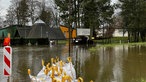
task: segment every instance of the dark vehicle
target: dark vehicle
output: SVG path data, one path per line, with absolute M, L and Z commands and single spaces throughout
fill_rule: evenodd
M 93 44 L 93 41 L 88 39 L 90 38 L 87 36 L 77 36 L 77 37 L 73 39 L 73 43 L 76 44 Z

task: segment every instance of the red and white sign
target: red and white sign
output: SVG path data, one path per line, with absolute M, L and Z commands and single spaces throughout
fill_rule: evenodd
M 3 75 L 6 76 L 10 76 L 11 75 L 12 65 L 12 48 L 9 46 L 4 46 L 3 51 Z

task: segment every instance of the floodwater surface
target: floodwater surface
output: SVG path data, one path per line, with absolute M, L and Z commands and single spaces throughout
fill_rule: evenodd
M 112 47 L 100 47 L 94 50 L 94 52 L 90 52 L 88 49 L 92 47 L 82 45 L 78 46 L 77 45 L 71 47 L 71 55 L 74 66 L 75 64 L 75 69 L 77 74 L 77 78 L 81 76 L 84 80 L 84 82 L 90 82 L 88 81 L 92 80 L 95 82 L 140 82 L 143 80 L 141 79 L 146 80 L 146 46 L 144 45 L 133 45 L 129 46 L 123 45 L 119 45 Z M 37 75 L 37 74 L 42 68 L 41 64 L 41 60 L 44 59 L 45 60 L 45 64 L 49 62 L 51 58 L 59 57 L 61 60 L 66 61 L 66 59 L 69 55 L 68 52 L 69 50 L 68 45 L 63 44 L 65 45 L 56 45 L 51 47 L 47 46 L 12 46 L 13 50 L 12 59 L 12 67 L 13 65 L 12 71 L 11 82 L 30 82 L 30 79 L 27 73 L 27 69 L 31 69 L 32 76 L 33 75 Z M 2 66 L 3 62 L 3 49 L 1 46 L 0 51 L 0 82 L 6 82 L 5 78 L 3 75 L 3 70 Z

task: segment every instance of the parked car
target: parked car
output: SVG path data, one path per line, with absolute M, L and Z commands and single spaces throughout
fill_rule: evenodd
M 94 42 L 88 38 L 90 37 L 86 36 L 77 36 L 77 37 L 73 39 L 73 43 L 76 44 L 90 44 Z

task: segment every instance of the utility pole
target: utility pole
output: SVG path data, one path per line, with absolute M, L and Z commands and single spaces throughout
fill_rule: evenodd
M 72 9 L 71 8 L 72 4 L 71 6 L 71 0 L 69 0 L 69 9 L 68 7 L 69 13 L 69 21 L 68 19 L 69 23 L 69 27 L 68 25 L 69 31 L 69 56 L 72 56 L 70 55 L 71 51 L 71 36 L 72 38 L 71 33 L 72 35 L 71 30 L 72 25 L 70 24 L 72 24 L 71 20 L 71 16 L 72 10 L 71 12 Z
M 78 12 L 78 28 L 80 28 L 80 4 L 79 0 L 78 1 L 78 6 L 77 4 Z

